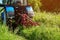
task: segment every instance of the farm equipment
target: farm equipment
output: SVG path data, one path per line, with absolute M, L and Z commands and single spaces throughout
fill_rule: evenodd
M 0 11 L 5 10 L 1 13 L 1 17 L 4 24 L 7 24 L 10 27 L 11 30 L 13 25 L 16 26 L 20 23 L 18 23 L 20 21 L 20 17 L 19 14 L 23 14 L 26 13 L 28 16 L 33 17 L 34 13 L 32 7 L 30 5 L 28 5 L 28 0 L 19 0 L 17 1 L 17 0 L 13 0 L 13 3 L 12 0 L 1 0 L 1 2 L 0 2 L 0 7 L 4 7 Z M 5 1 L 7 1 L 6 3 Z M 14 25 L 14 24 L 16 24 L 16 25 Z M 16 4 L 16 3 L 18 3 Z M 13 23 L 15 23 L 13 24 Z M 20 4 L 19 4 L 20 3 Z M 18 4 L 18 5 L 17 4 Z M 30 16 L 31 15 L 31 16 Z M 18 24 L 17 23 L 18 23 Z

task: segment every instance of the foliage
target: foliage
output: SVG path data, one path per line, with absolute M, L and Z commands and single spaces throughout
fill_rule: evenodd
M 27 39 L 28 40 L 60 40 L 60 14 L 52 13 L 48 12 L 47 14 L 47 12 L 43 12 L 37 13 L 35 12 L 34 22 L 35 21 L 40 23 L 40 26 L 35 26 L 28 28 L 23 28 L 25 29 L 21 28 L 24 26 L 19 26 L 20 28 L 20 32 L 19 30 L 18 35 L 21 35 L 19 36 L 18 36 L 14 34 L 10 33 L 7 29 L 9 29 L 4 26 L 6 25 L 1 26 L 0 24 L 0 40 L 26 40 Z M 27 38 L 25 39 L 23 38 Z M 29 26 L 28 25 L 28 27 L 29 27 Z M 21 36 L 22 36 L 22 37 L 21 38 Z
M 8 31 L 6 26 L 4 25 L 1 26 L 0 24 L 0 40 L 25 40 L 25 39 L 21 37 L 11 33 Z
M 44 10 L 48 12 L 48 11 L 51 12 L 58 12 L 56 13 L 60 12 L 60 1 L 59 3 L 60 0 L 41 0 L 41 2 L 43 6 L 40 7 L 43 12 Z
M 60 15 L 59 17 L 60 14 L 53 13 L 53 14 L 49 12 L 50 13 L 45 12 L 42 12 L 34 14 L 37 16 L 34 17 L 34 21 L 41 23 L 40 24 L 40 26 L 34 26 L 31 28 L 26 28 L 20 31 L 19 34 L 19 35 L 24 37 L 29 40 L 60 40 L 60 27 L 59 29 L 60 25 Z
M 24 36 L 26 39 L 31 40 L 60 40 L 60 28 L 56 27 L 46 27 L 42 25 L 38 27 L 35 27 L 22 30 L 20 33 L 20 35 Z
M 40 1 L 42 0 L 28 0 L 29 2 L 32 6 L 34 10 L 38 12 L 39 11 L 41 6 L 41 2 Z
M 39 13 L 35 13 L 35 15 L 34 20 L 38 22 L 40 22 L 40 24 L 43 24 L 47 26 L 52 26 L 50 27 L 55 26 L 56 26 L 60 27 L 60 14 L 53 13 L 47 12 L 49 13 L 45 12 L 41 12 Z

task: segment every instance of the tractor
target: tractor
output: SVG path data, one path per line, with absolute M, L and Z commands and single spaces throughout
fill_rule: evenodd
M 19 23 L 18 22 L 19 22 L 20 19 L 19 18 L 20 18 L 19 14 L 23 14 L 23 13 L 26 13 L 28 16 L 30 16 L 31 19 L 33 17 L 34 13 L 32 8 L 31 5 L 29 5 L 28 0 L 2 0 L 0 1 L 0 13 L 1 13 L 1 16 L 0 16 L 3 24 L 5 24 L 9 26 L 9 28 L 11 31 L 12 27 L 14 26 L 14 27 L 16 26 L 17 27 Z M 14 25 L 14 24 L 16 24 Z M 13 29 L 14 30 L 14 28 Z M 30 15 L 31 15 L 31 16 Z M 17 23 L 18 23 L 18 24 Z

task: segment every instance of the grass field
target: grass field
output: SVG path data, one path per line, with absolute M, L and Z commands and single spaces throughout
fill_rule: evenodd
M 28 28 L 24 28 L 22 31 L 20 27 L 21 27 L 23 26 L 19 26 L 19 27 L 21 31 L 17 32 L 19 33 L 18 36 L 16 34 L 12 33 L 9 32 L 7 27 L 4 25 L 0 26 L 0 40 L 60 40 L 60 14 L 53 13 L 47 12 L 49 13 L 45 12 L 42 12 L 38 13 L 40 12 L 36 13 L 35 11 L 35 15 L 33 19 L 33 20 L 41 24 L 39 26 L 35 26 Z

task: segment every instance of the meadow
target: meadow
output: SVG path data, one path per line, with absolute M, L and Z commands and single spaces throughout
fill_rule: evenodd
M 40 25 L 37 26 L 33 26 L 28 28 L 21 28 L 24 26 L 18 26 L 20 29 L 21 30 L 17 32 L 17 34 L 9 32 L 8 30 L 8 26 L 0 24 L 0 40 L 60 40 L 60 13 L 56 14 L 58 13 L 45 12 L 35 12 L 35 15 L 33 19 L 34 21 L 39 23 Z

